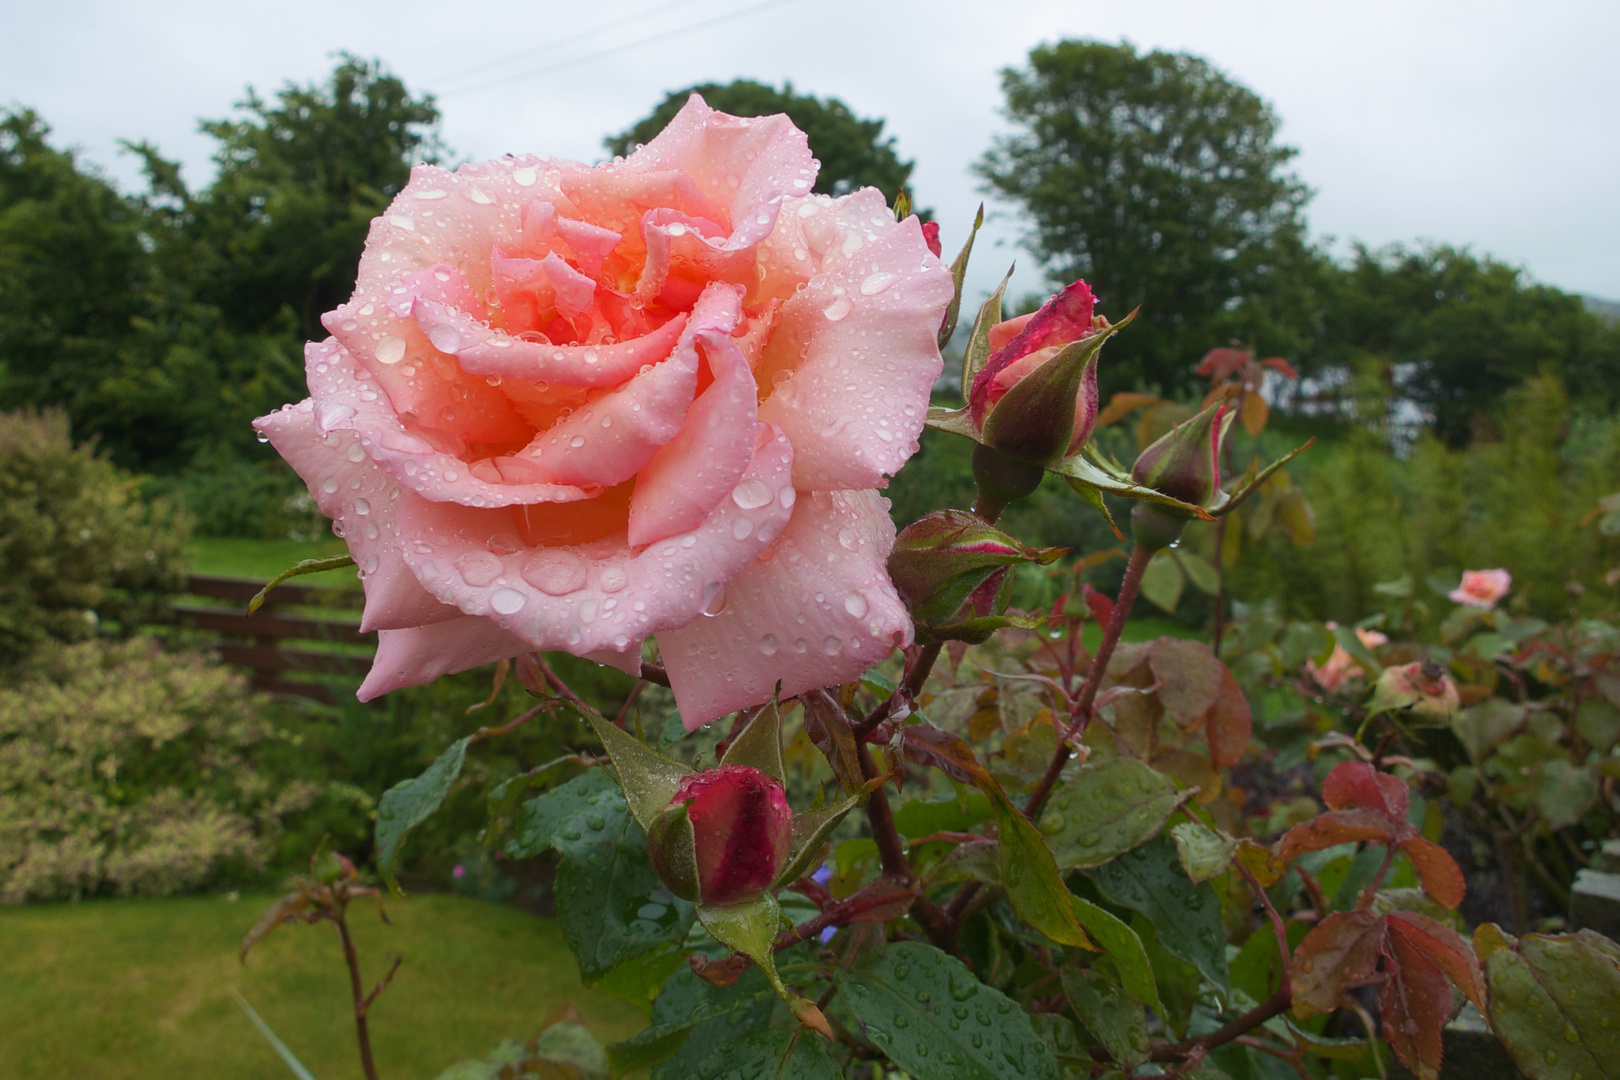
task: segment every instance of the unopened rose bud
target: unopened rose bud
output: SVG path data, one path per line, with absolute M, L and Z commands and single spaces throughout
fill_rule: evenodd
M 1141 452 L 1132 469 L 1132 479 L 1139 484 L 1184 502 L 1196 505 L 1205 505 L 1220 486 L 1219 451 L 1231 419 L 1224 404 L 1215 404 L 1174 428 Z
M 1456 712 L 1461 702 L 1457 686 L 1441 666 L 1432 661 L 1423 661 L 1385 669 L 1378 679 L 1373 696 L 1367 707 L 1369 715 L 1392 710 L 1401 710 L 1433 720 L 1445 720 Z
M 672 892 L 685 899 L 713 904 L 737 904 L 760 898 L 782 870 L 789 855 L 793 817 L 781 784 L 759 769 L 743 765 L 726 765 L 682 778 L 669 807 L 654 820 L 648 832 L 648 852 L 655 869 Z
M 887 567 L 918 628 L 919 639 L 983 640 L 993 627 L 973 621 L 1001 615 L 1006 610 L 1012 581 L 1011 567 L 1026 562 L 1050 563 L 1063 554 L 1063 549 L 1040 550 L 1029 547 L 975 515 L 961 510 L 940 510 L 927 515 L 898 534 Z
M 920 225 L 925 242 L 931 252 L 937 257 L 942 257 L 942 247 L 940 239 L 940 227 L 938 223 L 933 221 L 922 221 Z
M 1084 340 L 1095 336 L 1092 293 L 1084 281 L 1077 281 L 1057 294 L 1035 313 L 997 324 L 988 331 L 992 353 L 975 377 L 968 396 L 972 418 L 983 434 L 983 442 L 1014 458 L 1042 465 L 1076 453 L 1088 440 L 1095 425 L 1099 404 L 1095 348 L 1085 348 Z

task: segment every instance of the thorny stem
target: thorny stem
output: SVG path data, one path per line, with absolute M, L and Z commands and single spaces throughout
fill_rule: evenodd
M 1240 861 L 1234 860 L 1234 864 L 1260 899 L 1274 930 L 1279 950 L 1281 979 L 1279 992 L 1291 994 L 1290 948 L 1287 939 L 1286 924 L 1267 893 L 1251 870 Z
M 1150 1057 L 1155 1061 L 1173 1061 L 1187 1057 L 1196 1051 L 1201 1053 L 1233 1041 L 1288 1009 L 1291 1004 L 1291 994 L 1286 988 L 1281 988 L 1262 1004 L 1213 1033 L 1184 1040 L 1155 1049 Z
M 535 665 L 558 695 L 580 708 L 589 712 L 595 711 L 568 687 L 566 683 L 550 666 L 545 659 L 542 653 L 536 652 L 531 654 Z
M 622 729 L 626 729 L 626 720 L 633 705 L 649 684 L 649 680 L 641 677 L 632 687 L 614 720 L 614 724 Z
M 1067 729 L 1060 740 L 1051 764 L 1032 795 L 1024 811 L 1025 817 L 1033 822 L 1039 816 L 1072 752 L 1070 740 L 1083 736 L 1092 717 L 1092 710 L 1101 681 L 1124 629 L 1137 596 L 1143 574 L 1152 555 L 1144 546 L 1137 545 L 1132 550 L 1112 615 L 1094 656 Z
M 1214 616 L 1212 638 L 1212 651 L 1219 658 L 1225 628 L 1224 605 L 1224 552 L 1226 533 L 1230 519 L 1230 515 L 1221 515 L 1216 527 L 1215 552 L 1216 589 L 1214 596 Z
M 372 1052 L 367 1017 L 369 1007 L 375 997 L 388 982 L 387 978 L 369 998 L 363 990 L 361 973 L 356 948 L 346 920 L 346 900 L 340 904 L 332 920 L 340 940 L 349 972 L 358 1043 L 362 1067 L 367 1080 L 378 1080 Z M 388 979 L 393 978 L 391 970 Z
M 934 643 L 923 647 L 918 654 L 915 662 L 907 671 L 899 688 L 882 702 L 878 704 L 861 720 L 851 725 L 851 729 L 857 741 L 862 741 L 877 725 L 890 718 L 898 707 L 915 702 L 920 695 L 928 677 L 942 650 L 942 644 Z

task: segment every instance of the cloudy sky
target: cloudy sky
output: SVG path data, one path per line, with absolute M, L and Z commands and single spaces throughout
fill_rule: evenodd
M 529 151 L 597 160 L 603 134 L 628 127 L 673 87 L 743 76 L 842 99 L 860 114 L 886 118 L 904 156 L 916 159 L 917 200 L 936 209 L 953 248 L 980 197 L 968 167 L 1002 129 L 998 73 L 1043 40 L 1082 36 L 1202 54 L 1269 100 L 1282 119 L 1284 141 L 1300 149 L 1296 170 L 1317 193 L 1308 211 L 1315 234 L 1378 244 L 1425 239 L 1470 245 L 1568 290 L 1620 299 L 1620 67 L 1612 52 L 1620 34 L 1620 5 L 1610 0 L 1544 0 L 1536 5 L 1446 0 L 1364 0 L 1356 5 L 1280 0 L 460 0 L 288 0 L 250 4 L 219 0 L 51 0 L 0 0 L 0 104 L 33 106 L 53 125 L 58 143 L 74 145 L 127 187 L 137 179 L 117 140 L 149 138 L 182 163 L 192 185 L 207 181 L 211 143 L 194 130 L 197 117 L 224 117 L 249 83 L 262 90 L 323 77 L 339 49 L 382 59 L 412 87 L 439 95 L 447 144 L 466 159 Z M 1017 254 L 1018 221 L 1005 214 L 974 277 L 988 282 Z M 1025 254 L 1015 291 L 1036 289 L 1039 275 Z

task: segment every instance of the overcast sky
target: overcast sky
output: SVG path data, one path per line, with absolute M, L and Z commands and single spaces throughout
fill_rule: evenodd
M 338 49 L 382 59 L 415 90 L 439 94 L 445 140 L 459 158 L 533 151 L 597 161 L 603 134 L 627 128 L 674 87 L 744 76 L 843 100 L 859 114 L 886 118 L 904 156 L 916 159 L 916 199 L 936 210 L 953 250 L 981 195 L 968 168 L 1002 129 L 998 71 L 1023 60 L 1033 45 L 1067 35 L 1202 54 L 1268 100 L 1283 120 L 1283 140 L 1300 150 L 1296 171 L 1317 193 L 1307 212 L 1314 234 L 1377 244 L 1424 239 L 1470 245 L 1568 290 L 1620 299 L 1620 5 L 1611 0 L 1526 3 L 1366 0 L 1356 4 L 1251 0 L 475 0 L 287 0 L 249 5 L 222 0 L 0 0 L 0 104 L 33 106 L 52 124 L 58 144 L 71 144 L 129 188 L 136 180 L 133 161 L 117 152 L 117 139 L 150 139 L 182 163 L 193 186 L 208 180 L 211 142 L 195 131 L 197 117 L 225 117 L 248 83 L 264 91 L 325 76 Z M 1002 219 L 975 270 L 981 286 L 1021 255 L 1015 294 L 1039 287 L 1033 261 L 1015 248 L 1018 221 Z

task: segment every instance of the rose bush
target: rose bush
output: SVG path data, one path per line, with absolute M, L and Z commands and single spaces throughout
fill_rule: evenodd
M 779 679 L 786 694 L 852 679 L 914 633 L 883 566 L 895 534 L 878 490 L 914 451 L 941 362 L 935 338 L 954 287 L 914 216 L 898 222 L 874 188 L 838 198 L 809 194 L 816 167 L 804 135 L 783 116 L 743 119 L 717 113 L 695 96 L 661 135 L 627 158 L 595 166 L 526 155 L 444 169 L 423 165 L 370 232 L 352 300 L 322 319 L 333 337 L 306 347 L 310 399 L 256 421 L 346 539 L 366 585 L 363 629 L 380 631 L 378 652 L 361 699 L 534 649 L 558 649 L 639 671 L 642 641 L 655 635 L 684 720 L 690 728 L 767 697 Z

